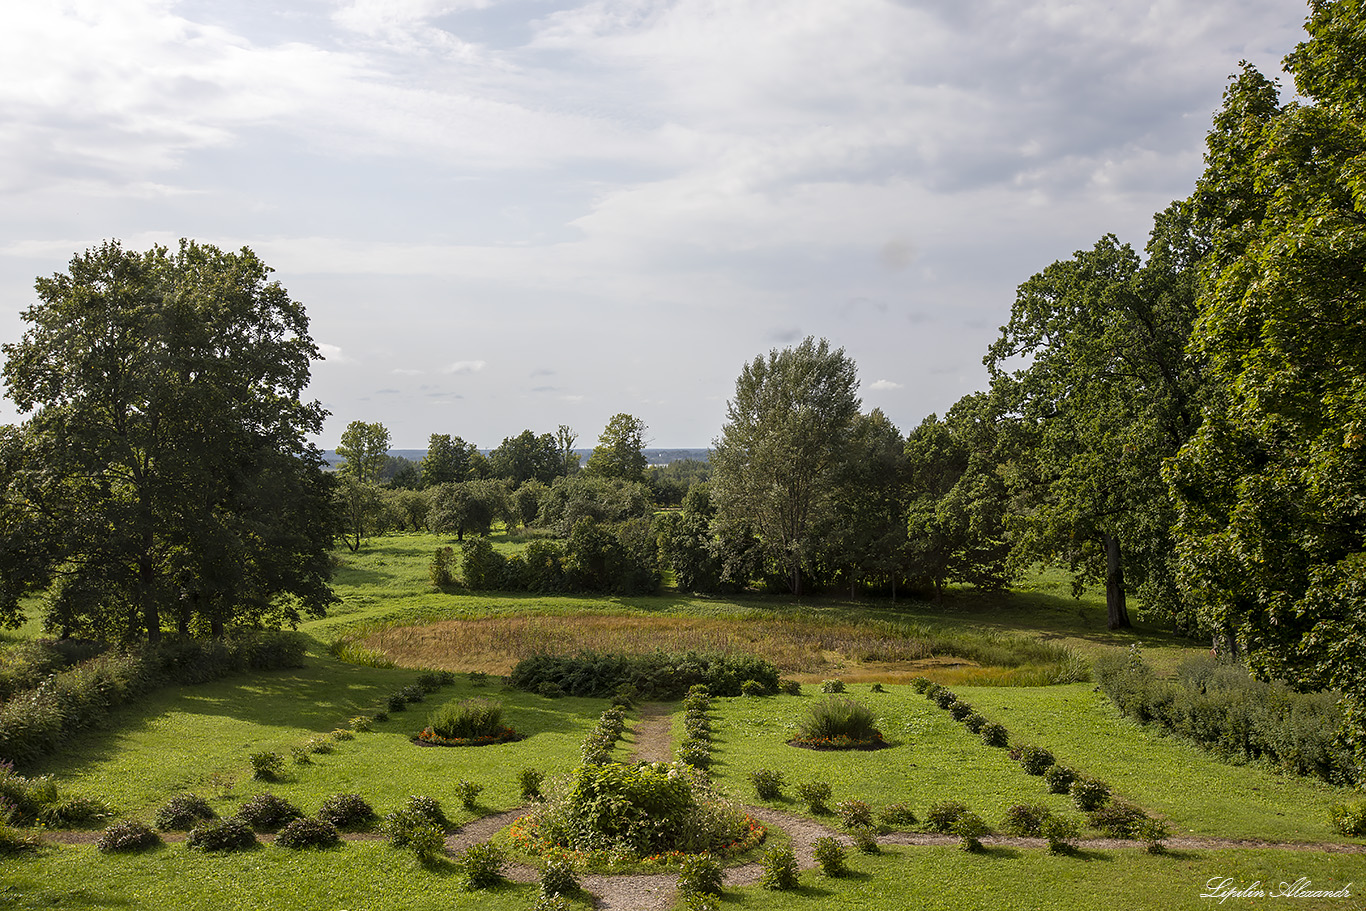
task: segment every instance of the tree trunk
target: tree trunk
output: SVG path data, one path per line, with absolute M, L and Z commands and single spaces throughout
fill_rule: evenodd
M 1127 611 L 1120 545 L 1118 537 L 1103 533 L 1106 552 L 1107 567 L 1106 572 L 1106 594 L 1108 617 L 1108 628 L 1112 630 L 1132 627 Z
M 154 577 L 154 569 L 150 555 L 144 555 L 139 560 L 139 580 L 140 596 L 144 624 L 148 642 L 153 645 L 159 644 L 161 637 L 159 612 L 153 587 Z M 151 545 L 149 534 L 145 547 L 150 551 Z

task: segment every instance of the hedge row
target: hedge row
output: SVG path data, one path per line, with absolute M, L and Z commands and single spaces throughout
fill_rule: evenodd
M 57 749 L 65 739 L 103 724 L 112 708 L 133 702 L 157 687 L 172 683 L 199 683 L 246 670 L 302 666 L 305 647 L 303 638 L 295 633 L 244 632 L 224 640 L 174 640 L 158 646 L 107 652 L 60 673 L 50 674 L 34 688 L 19 693 L 0 706 L 0 757 L 21 766 Z
M 630 655 L 583 652 L 575 656 L 537 655 L 521 660 L 512 671 L 508 681 L 515 687 L 533 693 L 556 687 L 566 694 L 583 697 L 610 697 L 626 686 L 633 687 L 639 698 L 654 699 L 680 698 L 693 685 L 704 684 L 712 695 L 739 697 L 744 681 L 756 680 L 769 692 L 776 691 L 778 684 L 778 671 L 770 662 L 747 655 L 686 653 L 682 654 L 655 653 Z
M 1336 693 L 1297 693 L 1282 684 L 1254 680 L 1243 666 L 1209 657 L 1193 659 L 1180 666 L 1175 679 L 1160 679 L 1136 656 L 1115 656 L 1100 659 L 1095 667 L 1100 686 L 1123 713 L 1141 722 L 1155 724 L 1237 761 L 1261 759 L 1301 775 L 1311 775 L 1335 785 L 1354 785 L 1363 780 L 1339 734 L 1344 720 Z

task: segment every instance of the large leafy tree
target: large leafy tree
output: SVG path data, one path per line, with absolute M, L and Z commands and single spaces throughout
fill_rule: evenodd
M 843 574 L 853 598 L 860 583 L 890 583 L 894 599 L 896 584 L 905 567 L 907 538 L 905 489 L 906 475 L 905 442 L 900 432 L 879 408 L 870 413 L 857 416 L 849 431 L 847 448 L 835 491 L 830 524 L 823 532 L 825 560 L 831 569 Z
M 992 399 L 1020 456 L 1014 478 L 1020 516 L 1016 555 L 1069 565 L 1077 583 L 1104 582 L 1110 629 L 1128 626 L 1127 587 L 1135 580 L 1144 587 L 1146 606 L 1157 613 L 1176 614 L 1170 560 L 1173 514 L 1159 468 L 1190 436 L 1198 423 L 1199 363 L 1183 354 L 1194 317 L 1195 263 L 1202 252 L 1186 206 L 1177 204 L 1157 216 L 1146 262 L 1110 235 L 1068 260 L 1058 261 L 1020 286 L 1011 318 L 985 359 L 992 376 Z
M 533 479 L 547 485 L 569 471 L 569 465 L 560 440 L 549 434 L 536 435 L 530 430 L 525 430 L 516 437 L 506 438 L 489 455 L 490 470 L 493 477 L 509 480 L 516 486 Z
M 475 445 L 464 441 L 461 437 L 444 434 L 431 434 L 427 453 L 420 463 L 422 487 L 429 488 L 448 483 L 470 480 L 479 454 Z
M 309 335 L 306 314 L 248 248 L 234 254 L 184 240 L 174 253 L 161 246 L 140 254 L 111 241 L 73 258 L 67 271 L 36 281 L 38 302 L 24 312 L 28 328 L 20 341 L 4 346 L 6 392 L 29 419 L 0 437 L 0 615 L 11 624 L 20 621 L 19 597 L 38 589 L 50 590 L 50 625 L 64 632 L 155 642 L 172 623 L 184 632 L 221 632 L 230 624 L 275 624 L 296 621 L 301 610 L 320 614 L 330 600 L 328 552 L 334 527 L 322 457 L 305 439 L 321 431 L 324 409 L 299 399 L 318 351 Z
M 379 488 L 380 475 L 389 458 L 390 433 L 382 423 L 356 420 L 349 423 L 342 434 L 336 452 L 345 460 L 339 471 L 341 481 L 337 493 L 337 503 L 344 520 L 344 540 L 349 550 L 358 551 L 368 536 L 381 525 L 384 501 Z
M 1310 37 L 1284 61 L 1304 101 L 1281 106 L 1276 86 L 1248 65 L 1232 80 L 1209 137 L 1207 167 L 1192 200 L 1214 244 L 1204 269 L 1200 313 L 1191 347 L 1208 361 L 1216 399 L 1209 418 L 1167 470 L 1180 507 L 1180 588 L 1209 622 L 1265 676 L 1283 677 L 1305 688 L 1337 687 L 1346 695 L 1351 736 L 1366 759 L 1366 470 L 1366 82 L 1361 63 L 1366 54 L 1361 0 L 1314 1 L 1307 27 Z
M 647 461 L 643 451 L 647 426 L 642 420 L 629 414 L 620 413 L 613 416 L 604 429 L 588 460 L 585 471 L 593 476 L 639 482 L 644 480 Z
M 827 341 L 807 338 L 798 347 L 772 351 L 746 365 L 736 383 L 736 392 L 727 407 L 727 422 L 713 448 L 713 499 L 722 525 L 750 524 L 757 529 L 767 556 L 782 572 L 792 593 L 802 594 L 804 573 L 821 544 L 816 532 L 831 516 L 851 429 L 859 413 L 855 364 L 839 349 L 832 349 Z

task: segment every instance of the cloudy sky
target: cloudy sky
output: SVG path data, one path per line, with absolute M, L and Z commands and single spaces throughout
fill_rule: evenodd
M 1141 248 L 1154 212 L 1189 192 L 1201 168 L 1202 140 L 1229 74 L 1246 58 L 1271 75 L 1301 36 L 1306 5 L 1298 0 L 413 0 L 42 0 L 8 8 L 0 45 L 0 342 L 18 339 L 35 276 L 61 271 L 74 253 L 113 237 L 136 250 L 186 237 L 228 248 L 253 247 L 308 312 L 326 360 L 315 365 L 310 393 L 333 413 L 319 445 L 331 447 L 349 420 L 383 421 L 398 448 L 423 448 L 430 433 L 453 433 L 486 448 L 527 428 L 542 433 L 568 423 L 589 446 L 614 412 L 640 416 L 657 447 L 706 447 L 718 434 L 743 363 L 811 335 L 828 338 L 857 362 L 865 411 L 878 406 L 904 431 L 984 384 L 983 352 L 1008 316 L 1017 284 L 1110 231 Z M 4 401 L 0 421 L 18 419 Z

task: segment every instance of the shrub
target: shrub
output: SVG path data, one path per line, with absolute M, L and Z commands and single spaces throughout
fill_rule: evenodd
M 282 847 L 296 850 L 311 847 L 329 847 L 338 844 L 340 840 L 336 827 L 321 818 L 299 818 L 290 822 L 282 828 L 276 838 L 276 843 Z
M 296 764 L 311 764 L 311 753 L 309 749 L 305 747 L 296 747 L 291 749 L 291 757 Z
M 1145 818 L 1134 826 L 1134 836 L 1145 843 L 1145 850 L 1151 854 L 1163 854 L 1166 849 L 1163 843 L 1169 836 L 1169 831 L 1167 825 L 1161 821 L 1149 818 Z
M 1050 792 L 1056 794 L 1065 794 L 1069 793 L 1073 782 L 1076 778 L 1075 770 L 1056 764 L 1047 769 L 1043 776 Z
M 389 695 L 386 700 L 386 705 L 389 712 L 401 712 L 406 710 L 408 699 L 401 693 L 395 693 Z
M 352 830 L 369 828 L 377 818 L 377 814 L 369 803 L 358 794 L 334 794 L 325 799 L 318 813 L 318 817 L 340 830 Z
M 371 717 L 375 723 L 382 723 L 389 720 L 389 711 L 386 709 L 382 709 L 375 711 Z
M 855 828 L 851 833 L 853 837 L 855 846 L 862 854 L 880 854 L 880 849 L 876 836 L 876 830 L 871 827 Z
M 368 715 L 358 715 L 350 719 L 349 724 L 352 730 L 359 732 L 369 732 L 373 730 L 374 718 Z
M 1045 748 L 1034 746 L 1025 746 L 1020 749 L 1018 758 L 1021 766 L 1026 773 L 1035 776 L 1042 775 L 1056 763 L 1053 754 Z
M 845 860 L 845 849 L 835 837 L 827 836 L 817 839 L 814 844 L 814 854 L 823 874 L 828 877 L 838 877 L 846 874 L 848 870 Z
M 969 715 L 976 714 L 971 705 L 962 701 L 956 701 L 947 707 L 950 715 L 955 721 L 963 722 Z
M 1331 810 L 1331 823 L 1335 831 L 1345 836 L 1357 837 L 1366 835 L 1366 801 L 1349 804 L 1335 805 Z
M 921 694 L 925 693 L 927 689 L 931 686 L 931 681 L 922 676 L 918 676 L 911 679 L 910 684 L 914 692 Z
M 926 813 L 926 824 L 932 831 L 944 834 L 951 834 L 958 819 L 964 814 L 968 812 L 968 808 L 960 802 L 952 801 L 934 804 Z
M 552 682 L 546 682 L 539 685 L 535 691 L 543 697 L 552 699 L 565 697 L 566 692 L 560 684 Z
M 849 697 L 828 697 L 810 705 L 798 725 L 795 743 L 829 745 L 833 747 L 867 745 L 882 743 L 882 735 L 876 726 L 876 714 L 860 702 Z
M 146 850 L 162 843 L 160 836 L 144 823 L 136 820 L 125 820 L 114 824 L 105 829 L 97 843 L 98 850 L 103 853 L 128 853 Z
M 543 692 L 545 684 L 554 684 L 572 696 L 610 698 L 624 684 L 633 685 L 642 699 L 674 699 L 683 695 L 691 685 L 702 684 L 715 696 L 739 696 L 744 680 L 756 680 L 770 693 L 778 687 L 778 672 L 770 662 L 749 655 L 718 653 L 673 653 L 657 652 L 629 655 L 582 652 L 573 656 L 536 655 L 519 661 L 509 677 L 511 685 L 529 692 Z
M 749 779 L 755 790 L 757 797 L 762 800 L 776 800 L 781 798 L 784 781 L 784 775 L 780 770 L 764 769 L 757 769 L 749 774 Z
M 710 744 L 706 741 L 696 740 L 683 741 L 677 751 L 677 757 L 679 761 L 698 769 L 706 769 L 710 767 L 712 761 Z
M 778 683 L 778 692 L 787 695 L 798 696 L 801 692 L 801 685 L 798 681 L 788 678 L 781 678 Z
M 474 811 L 477 807 L 476 801 L 478 794 L 484 789 L 481 785 L 462 779 L 453 786 L 453 791 L 466 810 Z
M 573 911 L 573 907 L 565 897 L 557 892 L 548 892 L 543 886 L 538 895 L 536 902 L 533 907 L 533 911 Z
M 251 754 L 250 760 L 253 770 L 253 777 L 259 780 L 274 781 L 282 777 L 285 767 L 283 758 L 278 753 L 271 751 L 262 751 Z
M 766 696 L 770 692 L 767 686 L 759 681 L 751 679 L 747 679 L 741 685 L 741 693 L 745 696 Z
M 805 803 L 812 814 L 821 815 L 829 814 L 828 802 L 832 794 L 832 788 L 828 782 L 821 780 L 800 783 L 797 787 L 798 797 Z
M 503 705 L 491 699 L 477 698 L 450 702 L 442 705 L 428 717 L 428 728 L 442 739 L 461 740 L 496 737 L 505 730 L 502 723 Z
M 67 799 L 45 809 L 40 818 L 45 824 L 54 828 L 77 828 L 88 827 L 114 816 L 114 810 L 107 801 L 100 798 L 77 795 Z
M 543 796 L 541 786 L 544 780 L 544 772 L 531 768 L 524 768 L 519 773 L 518 779 L 522 801 L 542 800 Z
M 934 683 L 930 683 L 921 691 L 927 700 L 933 701 L 937 695 L 943 688 L 941 685 Z
M 217 815 L 205 799 L 197 795 L 187 793 L 175 795 L 157 811 L 154 822 L 157 828 L 164 831 L 186 831 L 204 821 L 214 819 Z
M 798 871 L 794 853 L 790 848 L 784 848 L 777 845 L 771 845 L 764 851 L 760 862 L 762 867 L 761 884 L 766 888 L 773 890 L 791 890 L 798 886 Z
M 1084 776 L 1078 776 L 1073 780 L 1070 791 L 1073 801 L 1077 808 L 1086 813 L 1097 809 L 1104 805 L 1110 798 L 1110 789 L 1107 784 L 1096 779 Z
M 1120 800 L 1111 800 L 1088 814 L 1088 824 L 1112 838 L 1127 839 L 1135 837 L 1138 825 L 1148 817 L 1145 811 L 1138 807 Z
M 722 890 L 723 872 L 720 862 L 709 853 L 687 854 L 682 862 L 677 886 L 679 893 L 685 896 L 692 895 L 702 895 L 719 896 Z
M 289 822 L 303 816 L 302 811 L 285 799 L 269 793 L 262 793 L 247 800 L 238 811 L 237 817 L 258 831 L 275 832 Z
M 960 838 L 960 848 L 965 851 L 977 852 L 982 850 L 981 837 L 989 833 L 990 829 L 982 819 L 977 814 L 970 811 L 966 811 L 958 817 L 953 826 L 952 833 Z
M 1009 737 L 1008 731 L 1003 725 L 993 722 L 988 722 L 980 729 L 980 736 L 983 742 L 989 746 L 1000 747 L 1008 747 Z
M 37 836 L 24 832 L 5 821 L 4 807 L 0 805 L 0 856 L 8 856 L 38 850 L 44 843 Z
M 432 862 L 444 852 L 445 835 L 442 827 L 434 822 L 427 816 L 409 807 L 405 807 L 386 816 L 380 825 L 391 846 L 397 848 L 410 848 L 422 862 Z
M 882 684 L 879 682 L 874 682 L 870 687 L 870 692 L 875 693 L 885 693 L 886 691 Z
M 979 734 L 988 722 L 986 718 L 974 712 L 962 719 L 964 725 L 972 734 Z
M 351 741 L 355 739 L 355 734 L 352 730 L 346 729 L 334 729 L 328 736 L 332 741 L 339 742 Z
M 455 858 L 455 867 L 465 878 L 466 888 L 470 890 L 490 888 L 503 882 L 503 872 L 506 856 L 502 848 L 490 842 L 472 844 Z
M 313 738 L 306 743 L 305 748 L 310 754 L 331 754 L 335 749 L 333 742 L 326 738 Z
M 398 692 L 408 703 L 416 703 L 423 702 L 426 694 L 422 687 L 416 684 L 410 684 L 401 688 Z
M 417 815 L 432 824 L 444 829 L 450 825 L 439 800 L 425 795 L 410 795 L 405 804 L 403 809 Z
M 478 671 L 469 671 L 466 676 L 471 686 L 478 687 L 483 687 L 487 685 L 489 675 L 487 673 Z M 439 671 L 438 675 L 441 681 L 441 685 L 448 685 L 454 683 L 456 677 L 451 672 L 445 671 Z
M 1053 814 L 1048 807 L 1041 805 L 1013 805 L 1008 810 L 1002 825 L 1003 830 L 1008 834 L 1023 837 L 1042 837 L 1042 824 Z
M 452 587 L 456 581 L 453 569 L 454 557 L 454 551 L 451 546 L 436 548 L 428 567 L 429 573 L 429 580 L 435 589 L 446 589 Z
M 29 825 L 39 821 L 59 802 L 58 789 L 51 776 L 26 777 L 15 773 L 11 763 L 0 761 L 0 809 L 8 808 L 8 822 L 18 825 Z
M 883 808 L 878 815 L 880 820 L 887 825 L 897 827 L 908 827 L 918 824 L 918 817 L 908 805 L 901 803 L 896 803 Z
M 1080 835 L 1080 825 L 1076 820 L 1069 817 L 1050 815 L 1041 825 L 1041 835 L 1048 840 L 1048 852 L 1055 855 L 1070 853 L 1075 850 L 1074 842 Z
M 820 691 L 825 694 L 840 694 L 846 692 L 846 687 L 841 679 L 837 678 L 823 681 L 820 686 Z
M 257 845 L 256 834 L 247 822 L 236 817 L 204 823 L 190 830 L 185 840 L 188 848 L 212 852 L 244 850 Z
M 873 827 L 873 817 L 871 807 L 863 800 L 850 799 L 838 803 L 835 808 L 843 826 L 850 830 Z
M 573 894 L 580 890 L 573 863 L 568 857 L 561 855 L 552 855 L 547 858 L 541 877 L 541 892 L 545 895 Z
M 953 704 L 957 702 L 957 698 L 955 694 L 946 688 L 939 688 L 931 699 L 940 709 L 949 709 Z

